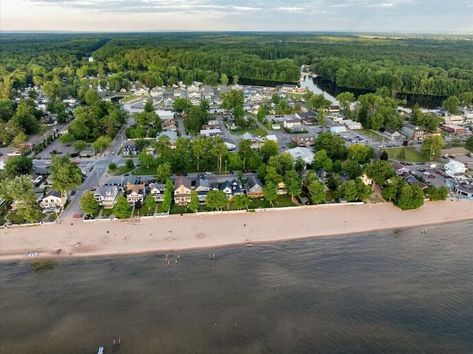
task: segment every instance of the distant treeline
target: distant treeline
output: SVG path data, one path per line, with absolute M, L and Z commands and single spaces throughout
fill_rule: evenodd
M 211 85 L 224 81 L 222 77 L 233 79 L 242 78 L 267 82 L 298 82 L 300 65 L 307 64 L 320 75 L 329 79 L 338 86 L 371 90 L 386 87 L 394 93 L 409 93 L 442 96 L 458 95 L 473 90 L 473 42 L 456 38 L 369 38 L 350 35 L 303 34 L 289 33 L 170 33 L 162 34 L 145 33 L 141 34 L 4 34 L 0 40 L 2 48 L 0 55 L 0 92 L 3 97 L 8 97 L 13 89 L 32 83 L 43 85 L 48 81 L 61 81 L 61 94 L 75 94 L 85 76 L 97 76 L 100 84 L 108 84 L 111 89 L 129 88 L 132 81 L 139 80 L 148 87 L 173 84 L 179 81 L 187 83 L 198 81 Z M 93 56 L 94 62 L 87 61 L 87 56 Z

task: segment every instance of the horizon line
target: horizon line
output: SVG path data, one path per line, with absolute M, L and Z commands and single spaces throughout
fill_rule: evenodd
M 98 30 L 79 30 L 75 31 L 71 30 L 54 30 L 35 29 L 31 30 L 0 30 L 0 38 L 2 34 L 146 34 L 183 33 L 259 33 L 273 34 L 284 33 L 307 34 L 346 34 L 359 35 L 363 34 L 378 35 L 402 35 L 406 36 L 411 35 L 429 35 L 434 36 L 447 35 L 472 36 L 473 32 L 465 32 L 447 31 L 439 32 L 417 31 L 401 31 L 397 30 L 385 31 L 361 31 L 339 30 L 150 30 L 128 31 Z

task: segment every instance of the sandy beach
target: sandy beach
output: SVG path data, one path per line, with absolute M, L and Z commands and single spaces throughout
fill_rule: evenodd
M 71 219 L 67 222 L 37 226 L 6 228 L 0 229 L 0 260 L 32 259 L 25 254 L 35 252 L 35 257 L 55 257 L 60 258 L 133 254 L 163 251 L 175 251 L 196 248 L 210 249 L 222 246 L 247 243 L 270 242 L 315 237 L 346 235 L 374 231 L 440 224 L 468 220 L 473 220 L 473 201 L 446 201 L 444 202 L 428 202 L 420 209 L 412 211 L 402 211 L 388 203 L 360 205 L 328 205 L 280 210 L 274 209 L 249 213 L 192 214 L 124 221 L 102 221 L 86 222 Z

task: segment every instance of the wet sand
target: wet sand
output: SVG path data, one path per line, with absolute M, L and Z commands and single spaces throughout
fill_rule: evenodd
M 35 253 L 34 258 L 45 257 L 54 257 L 61 258 L 133 254 L 201 248 L 210 249 L 223 246 L 238 244 L 281 241 L 304 238 L 345 235 L 390 229 L 397 229 L 455 222 L 473 219 L 473 201 L 427 202 L 422 208 L 412 211 L 403 211 L 388 203 L 357 205 L 327 205 L 279 210 L 275 209 L 255 212 L 208 214 L 190 214 L 121 221 L 99 221 L 87 222 L 71 219 L 58 224 L 24 227 L 4 228 L 0 229 L 0 260 L 33 259 L 27 253 Z

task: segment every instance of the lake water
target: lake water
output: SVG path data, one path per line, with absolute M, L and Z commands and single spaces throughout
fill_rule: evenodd
M 34 273 L 26 263 L 0 263 L 0 353 L 82 353 L 96 353 L 99 344 L 105 344 L 107 353 L 394 353 L 473 353 L 473 221 L 464 223 L 427 228 L 426 235 L 418 229 L 393 231 L 349 237 L 321 238 L 255 246 L 181 252 L 172 256 L 168 266 L 164 254 L 60 261 L 54 269 L 43 273 Z M 112 338 L 121 338 L 121 347 L 112 350 Z M 216 254 L 215 260 L 209 260 L 209 251 Z

